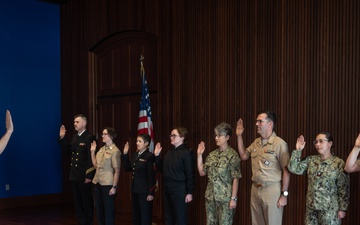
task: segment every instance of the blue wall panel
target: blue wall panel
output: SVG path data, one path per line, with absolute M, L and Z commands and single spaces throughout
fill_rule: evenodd
M 60 39 L 59 6 L 34 0 L 3 1 L 0 8 L 0 136 L 5 132 L 5 116 L 5 110 L 9 109 L 12 114 L 14 125 L 14 132 L 6 149 L 0 157 L 0 198 L 37 195 L 58 193 L 62 192 L 61 173 L 61 152 L 57 142 L 59 128 L 61 124 L 60 94 Z M 8 183 L 10 190 L 4 189 Z

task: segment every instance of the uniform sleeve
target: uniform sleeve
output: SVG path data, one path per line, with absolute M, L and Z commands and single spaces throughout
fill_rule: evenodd
M 153 196 L 155 195 L 156 183 L 156 175 L 154 165 L 154 155 L 152 154 L 148 157 L 147 162 L 147 170 L 148 178 L 147 176 L 148 182 L 148 195 L 152 195 Z
M 163 161 L 160 156 L 155 156 L 154 158 L 156 159 L 154 159 L 156 171 L 163 172 Z
M 131 164 L 129 158 L 129 153 L 125 154 L 122 154 L 121 157 L 122 162 L 124 170 L 128 172 L 131 172 L 132 171 Z
M 70 155 L 71 153 L 71 146 L 66 137 L 63 137 L 61 140 L 59 137 L 58 142 L 59 143 L 62 150 L 66 155 Z
M 205 161 L 203 163 L 203 170 L 205 174 L 208 174 L 208 170 L 207 172 L 208 168 L 208 163 L 207 163 L 210 158 L 210 153 L 205 159 Z
M 338 189 L 338 193 L 339 209 L 342 211 L 346 211 L 348 207 L 349 203 L 350 187 L 350 180 L 349 176 L 344 170 L 344 163 L 342 160 L 342 162 L 340 165 L 340 171 L 339 176 L 337 182 Z
M 298 175 L 302 175 L 306 173 L 307 172 L 308 164 L 308 158 L 302 161 L 300 161 L 301 155 L 301 151 L 295 150 L 293 150 L 288 166 L 288 168 L 290 172 Z
M 115 150 L 117 151 L 114 151 L 113 155 L 111 161 L 112 159 L 112 167 L 115 168 L 120 168 L 121 166 L 121 162 L 120 157 L 121 159 L 121 153 L 119 149 Z
M 235 151 L 234 149 L 234 153 L 230 160 L 229 164 L 230 166 L 230 170 L 231 176 L 233 179 L 237 178 L 241 178 L 242 176 L 240 166 L 240 160 L 239 156 Z
M 280 164 L 282 167 L 286 167 L 289 163 L 290 155 L 289 156 L 288 146 L 286 142 L 282 141 L 281 141 L 279 145 L 279 156 L 278 160 Z
M 187 154 L 185 154 L 184 160 L 183 160 L 185 172 L 186 179 L 187 193 L 188 194 L 192 194 L 195 186 L 195 178 L 196 180 L 195 173 L 195 159 L 194 154 L 190 149 Z
M 86 139 L 87 149 L 87 164 L 86 169 L 85 178 L 90 179 L 92 180 L 95 174 L 95 169 L 92 162 L 90 149 L 91 147 L 91 143 L 96 140 L 95 136 L 89 133 Z

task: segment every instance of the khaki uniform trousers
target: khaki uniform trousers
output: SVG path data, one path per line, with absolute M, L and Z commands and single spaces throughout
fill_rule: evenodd
M 281 182 L 268 182 L 266 183 L 253 183 L 251 190 L 251 209 L 252 225 L 281 225 L 282 223 L 283 207 L 278 208 L 277 205 L 278 200 L 281 194 Z

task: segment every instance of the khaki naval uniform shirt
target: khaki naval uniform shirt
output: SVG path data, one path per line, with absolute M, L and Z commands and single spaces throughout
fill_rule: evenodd
M 94 178 L 92 182 L 95 184 L 99 183 L 101 185 L 113 185 L 114 168 L 120 168 L 121 164 L 120 158 L 121 154 L 120 150 L 117 148 L 115 144 L 113 144 L 109 146 L 104 146 L 97 152 L 96 157 L 97 166 L 96 171 Z
M 255 140 L 246 150 L 250 154 L 252 169 L 252 181 L 260 184 L 270 182 L 280 182 L 282 179 L 282 166 L 287 166 L 290 158 L 287 144 L 284 140 L 277 136 L 274 131 L 266 143 L 262 144 L 260 137 Z

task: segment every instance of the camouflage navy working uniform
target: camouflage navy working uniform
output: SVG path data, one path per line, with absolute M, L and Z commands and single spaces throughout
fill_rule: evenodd
M 242 178 L 240 167 L 240 159 L 238 154 L 233 148 L 229 147 L 224 151 L 217 149 L 211 152 L 207 157 L 204 164 L 203 169 L 208 177 L 208 183 L 207 188 L 205 193 L 206 205 L 207 221 L 207 225 L 232 225 L 235 209 L 229 209 L 229 204 L 231 200 L 232 194 L 232 190 L 233 178 Z
M 315 225 L 319 224 L 324 225 L 337 225 L 341 224 L 341 220 L 337 219 L 338 211 L 346 211 L 349 203 L 349 176 L 344 173 L 344 161 L 336 156 L 332 156 L 324 161 L 321 160 L 320 155 L 309 156 L 304 160 L 300 162 L 301 152 L 302 151 L 294 150 L 291 157 L 288 167 L 290 172 L 300 175 L 307 173 L 308 177 L 308 187 L 306 201 L 306 206 L 305 225 Z

